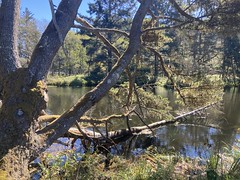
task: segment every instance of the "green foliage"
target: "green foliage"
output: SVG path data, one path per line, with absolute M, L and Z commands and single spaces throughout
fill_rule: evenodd
M 160 96 L 153 94 L 153 92 L 145 90 L 142 88 L 137 88 L 135 93 L 134 91 L 132 95 L 130 95 L 130 99 L 128 99 L 129 95 L 127 94 L 129 93 L 128 84 L 124 83 L 126 84 L 123 84 L 118 88 L 111 89 L 110 94 L 111 95 L 120 103 L 124 106 L 125 105 L 130 105 L 130 107 L 134 107 L 134 106 L 138 107 L 137 110 L 140 106 L 144 114 L 144 118 L 146 118 L 153 121 L 165 119 L 168 119 L 172 117 L 170 113 L 171 107 L 169 106 L 169 102 L 167 98 L 164 98 Z
M 43 159 L 43 163 L 41 163 L 39 164 L 41 169 L 42 179 L 59 179 L 64 178 L 71 179 L 75 177 L 76 172 L 77 168 L 76 164 L 78 163 L 78 158 L 79 158 L 78 154 L 75 154 L 71 152 L 69 152 L 65 154 L 61 153 L 57 155 L 53 155 L 49 154 Z
M 206 171 L 207 173 L 207 177 L 209 180 L 220 179 L 234 180 L 240 178 L 240 144 L 236 143 L 233 147 L 228 147 L 224 148 L 222 153 L 221 154 L 217 153 L 213 154 L 209 159 L 207 163 L 207 167 Z
M 72 151 L 68 151 L 57 155 L 48 155 L 43 159 L 40 165 L 41 169 L 42 179 L 81 179 L 85 180 L 96 179 L 113 179 L 134 180 L 145 179 L 143 180 L 173 179 L 180 180 L 188 178 L 199 179 L 206 179 L 210 180 L 219 179 L 234 180 L 240 178 L 239 170 L 240 166 L 239 145 L 233 151 L 228 148 L 225 151 L 229 153 L 213 154 L 207 162 L 207 164 L 203 163 L 203 160 L 186 158 L 182 157 L 176 153 L 167 151 L 163 154 L 159 153 L 158 148 L 151 146 L 141 155 L 127 159 L 121 156 L 114 155 L 110 155 L 105 156 L 101 154 L 93 153 L 95 154 L 77 154 Z M 106 167 L 106 162 L 110 165 Z
M 59 50 L 53 62 L 51 70 L 53 74 L 57 73 L 59 75 L 63 75 L 63 74 L 67 75 L 78 74 L 82 74 L 86 72 L 87 70 L 87 62 L 88 58 L 86 54 L 86 49 L 82 46 L 81 35 L 77 34 L 73 33 L 75 32 L 70 31 L 67 35 L 64 42 L 64 47 Z
M 110 165 L 107 169 L 105 166 L 106 157 L 100 154 L 86 154 L 84 155 L 67 153 L 66 155 L 61 154 L 53 156 L 54 155 L 49 155 L 44 159 L 44 163 L 40 164 L 41 169 L 42 179 L 77 179 L 81 180 L 102 179 L 130 179 L 134 180 L 145 179 L 170 179 L 174 177 L 173 170 L 174 165 L 172 160 L 166 161 L 162 165 L 164 156 L 156 154 L 147 156 L 143 156 L 130 160 L 131 159 L 126 159 L 120 156 L 116 156 L 108 157 L 108 160 L 110 160 Z M 150 158 L 153 158 L 151 163 Z
M 223 88 L 224 84 L 220 76 L 218 75 L 209 75 L 202 77 L 192 78 L 190 77 L 186 79 L 182 78 L 180 82 L 180 83 L 185 84 L 185 87 L 181 89 L 180 94 L 180 96 L 178 93 L 178 98 L 184 100 L 185 104 L 185 105 L 192 106 L 203 106 L 210 103 L 216 102 L 222 100 L 223 94 Z
M 150 79 L 150 75 L 151 69 L 148 67 L 143 68 L 142 66 L 142 68 L 138 68 L 136 73 L 135 82 L 138 86 L 141 86 L 149 83 Z
M 96 64 L 95 68 L 93 69 L 87 77 L 85 77 L 87 87 L 88 86 L 94 86 L 96 85 L 104 78 L 105 74 L 103 71 L 104 71 L 101 63 L 97 63 L 99 64 Z

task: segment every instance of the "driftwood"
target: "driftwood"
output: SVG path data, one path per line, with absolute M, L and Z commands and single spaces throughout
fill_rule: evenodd
M 150 124 L 147 126 L 141 126 L 133 127 L 126 129 L 122 129 L 114 131 L 107 132 L 97 132 L 92 129 L 88 128 L 81 128 L 80 132 L 79 130 L 79 126 L 78 128 L 74 127 L 70 128 L 66 134 L 65 135 L 66 137 L 79 138 L 86 138 L 86 136 L 92 140 L 92 141 L 96 141 L 101 143 L 114 144 L 124 141 L 132 136 L 136 135 L 137 134 L 144 134 L 145 131 L 150 129 L 148 128 L 154 129 L 171 124 L 180 123 L 182 123 L 185 117 L 191 115 L 192 115 L 198 112 L 206 109 L 211 107 L 217 103 L 213 103 L 194 110 L 175 117 L 171 120 L 164 120 L 160 121 Z M 212 126 L 210 127 L 218 128 L 220 128 L 216 126 Z

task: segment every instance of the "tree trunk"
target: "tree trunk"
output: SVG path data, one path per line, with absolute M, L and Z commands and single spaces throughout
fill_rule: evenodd
M 22 68 L 12 73 L 7 77 L 3 83 L 3 102 L 0 114 L 0 160 L 1 158 L 0 169 L 6 174 L 8 178 L 17 179 L 28 179 L 29 177 L 28 164 L 32 158 L 36 157 L 36 153 L 43 144 L 41 141 L 40 137 L 36 135 L 35 131 L 39 128 L 36 119 L 40 114 L 42 109 L 46 109 L 46 101 L 44 100 L 44 96 L 46 87 L 43 81 L 40 81 L 31 85 L 29 85 L 25 82 L 29 82 L 23 77 L 27 77 L 27 70 Z

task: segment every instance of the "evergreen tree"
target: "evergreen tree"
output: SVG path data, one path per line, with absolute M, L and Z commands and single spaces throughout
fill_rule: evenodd
M 89 3 L 89 10 L 87 11 L 91 17 L 87 17 L 88 21 L 95 27 L 100 28 L 116 29 L 125 30 L 129 30 L 130 28 L 130 22 L 134 12 L 135 12 L 136 6 L 136 1 L 134 0 L 96 0 L 92 3 Z M 107 72 L 111 71 L 112 65 L 116 60 L 113 55 L 110 49 L 109 48 L 104 46 L 100 43 L 93 42 L 96 41 L 91 39 L 86 43 L 92 42 L 93 47 L 88 47 L 89 54 L 92 54 L 93 60 L 95 62 L 99 61 L 104 62 L 104 66 L 106 66 Z M 111 33 L 103 33 L 108 40 L 112 43 L 116 42 L 120 37 L 119 35 Z M 92 49 L 96 48 L 99 50 L 102 52 L 100 56 L 94 56 Z
M 21 62 L 25 67 L 30 61 L 31 55 L 33 51 L 33 50 L 40 38 L 40 33 L 37 27 L 36 21 L 31 12 L 30 12 L 27 7 L 24 12 L 22 14 L 20 18 L 19 31 L 19 41 L 18 45 L 19 49 L 19 54 L 21 61 Z

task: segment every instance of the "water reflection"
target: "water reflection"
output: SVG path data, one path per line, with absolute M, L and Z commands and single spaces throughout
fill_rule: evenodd
M 223 108 L 224 113 L 222 113 L 217 109 L 212 108 L 207 111 L 206 115 L 207 115 L 206 119 L 197 119 L 193 117 L 189 117 L 186 121 L 189 125 L 167 126 L 157 129 L 154 137 L 138 136 L 118 146 L 121 149 L 129 149 L 129 146 L 134 149 L 144 149 L 153 144 L 160 149 L 170 150 L 173 149 L 183 155 L 193 157 L 200 157 L 205 158 L 209 157 L 210 153 L 217 150 L 226 145 L 233 145 L 238 137 L 239 140 L 239 134 L 237 134 L 236 129 L 240 127 L 240 113 L 239 109 L 240 105 L 240 94 L 238 90 L 231 89 L 231 90 L 226 91 L 224 95 Z M 62 113 L 76 103 L 78 99 L 90 89 L 86 87 L 80 88 L 65 88 L 49 87 L 49 102 L 48 106 L 49 110 L 52 114 L 60 114 Z M 106 95 L 96 106 L 94 106 L 87 114 L 97 117 L 107 116 L 113 113 L 119 113 L 121 108 L 119 104 Z M 160 88 L 156 88 L 156 93 L 169 99 L 171 105 L 176 109 L 178 105 L 174 104 L 175 96 L 173 91 Z M 123 128 L 127 127 L 125 121 L 121 120 L 116 120 L 113 125 L 112 129 Z M 221 126 L 222 130 L 204 126 L 190 126 L 193 122 L 202 125 L 214 123 Z M 132 124 L 137 124 L 140 122 L 132 122 Z

